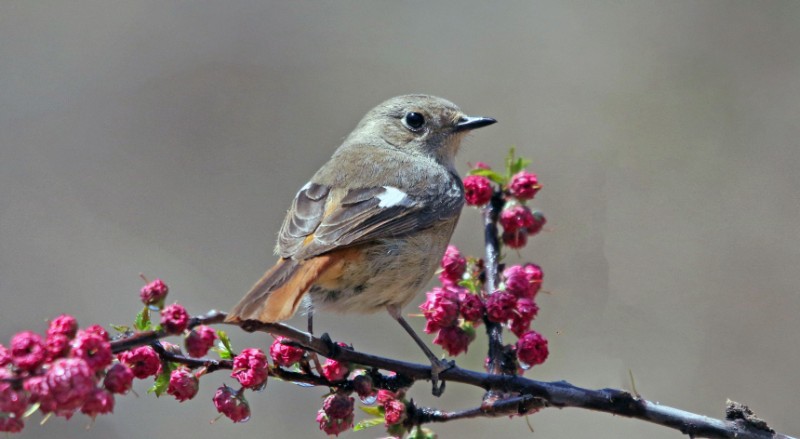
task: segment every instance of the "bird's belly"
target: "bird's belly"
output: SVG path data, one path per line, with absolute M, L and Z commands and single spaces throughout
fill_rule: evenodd
M 309 292 L 314 309 L 321 309 L 339 312 L 350 312 L 369 313 L 383 310 L 388 305 L 396 305 L 402 307 L 408 304 L 433 275 L 444 253 L 455 222 L 449 224 L 441 224 L 449 230 L 433 228 L 418 232 L 411 236 L 383 240 L 361 246 L 358 258 L 349 261 L 342 267 L 340 275 L 316 284 L 310 288 Z

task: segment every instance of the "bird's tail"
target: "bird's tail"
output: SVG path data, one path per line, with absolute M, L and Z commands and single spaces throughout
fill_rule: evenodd
M 311 285 L 330 267 L 333 258 L 323 255 L 303 261 L 298 261 L 291 259 L 282 259 L 262 276 L 240 302 L 227 315 L 226 322 L 239 322 L 245 320 L 256 320 L 266 323 L 278 322 L 292 317 L 296 312 L 302 298 Z

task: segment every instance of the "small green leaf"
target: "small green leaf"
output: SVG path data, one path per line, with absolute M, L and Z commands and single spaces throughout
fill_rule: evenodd
M 354 427 L 354 431 L 358 431 L 377 426 L 382 424 L 385 422 L 383 417 L 378 418 L 373 418 L 361 421 L 357 423 Z
M 511 176 L 516 174 L 526 168 L 532 161 L 527 159 L 521 158 L 517 158 L 512 164 L 509 171 Z
M 230 339 L 225 331 L 221 330 L 217 330 L 217 334 L 219 339 L 218 346 L 216 350 L 222 359 L 232 359 L 235 355 L 231 345 Z
M 470 170 L 469 175 L 476 175 L 483 176 L 487 178 L 495 183 L 500 184 L 505 184 L 506 178 L 501 175 L 495 171 L 488 169 L 475 169 L 471 171 Z
M 130 327 L 125 325 L 111 325 L 112 329 L 116 330 L 117 332 L 124 333 L 128 332 L 130 329 Z
M 139 331 L 146 331 L 150 329 L 150 313 L 149 308 L 146 306 L 138 313 L 134 322 L 134 328 Z
M 27 418 L 34 414 L 39 408 L 41 404 L 39 403 L 41 402 L 37 402 L 28 407 L 28 409 L 23 413 L 23 418 Z
M 477 294 L 479 290 L 478 282 L 474 279 L 472 278 L 468 278 L 470 279 L 465 279 L 458 282 L 458 285 L 467 289 L 472 293 Z
M 158 375 L 154 383 L 147 391 L 147 393 L 155 393 L 157 397 L 161 396 L 167 389 L 169 385 L 170 378 L 171 372 L 176 368 L 175 363 L 165 363 L 162 368 L 162 373 Z
M 360 409 L 364 412 L 370 415 L 383 418 L 384 414 L 384 411 L 383 407 L 375 406 L 359 406 Z

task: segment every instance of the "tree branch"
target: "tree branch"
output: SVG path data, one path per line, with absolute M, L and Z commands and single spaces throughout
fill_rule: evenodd
M 595 390 L 581 388 L 564 381 L 544 382 L 513 375 L 499 375 L 468 370 L 455 366 L 439 374 L 442 379 L 506 393 L 513 393 L 519 396 L 487 403 L 481 408 L 458 412 L 443 412 L 425 408 L 418 408 L 420 420 L 427 422 L 442 422 L 466 417 L 491 416 L 511 413 L 516 406 L 517 413 L 533 401 L 544 407 L 568 408 L 573 407 L 603 412 L 642 420 L 678 430 L 691 437 L 781 439 L 791 437 L 775 433 L 756 418 L 742 415 L 742 411 L 728 410 L 727 419 L 722 420 L 696 414 L 642 399 L 624 391 L 610 388 Z M 235 323 L 224 322 L 226 314 L 218 311 L 211 311 L 206 314 L 192 319 L 191 326 L 217 324 L 221 323 L 238 326 L 249 332 L 265 332 L 289 338 L 302 347 L 332 359 L 395 372 L 398 376 L 375 381 L 376 387 L 396 389 L 399 383 L 410 384 L 417 380 L 431 380 L 431 365 L 412 363 L 378 356 L 338 346 L 334 343 L 280 323 L 265 323 L 250 321 Z M 150 331 L 113 341 L 112 349 L 117 352 L 137 346 L 151 344 L 168 334 Z M 302 374 L 280 370 L 282 379 L 318 385 L 333 386 L 338 385 Z M 187 365 L 204 366 L 208 360 L 197 360 L 172 356 Z

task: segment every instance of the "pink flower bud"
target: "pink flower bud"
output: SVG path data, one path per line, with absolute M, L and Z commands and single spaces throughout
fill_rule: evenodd
M 535 331 L 531 330 L 522 335 L 517 342 L 516 349 L 518 358 L 520 362 L 530 366 L 541 364 L 547 359 L 549 353 L 548 350 L 548 342 L 543 336 Z
M 110 338 L 108 332 L 101 326 L 96 324 L 88 327 L 83 330 L 87 333 L 92 333 L 97 335 L 104 339 L 106 341 L 110 341 Z
M 157 304 L 165 299 L 169 290 L 167 285 L 160 279 L 156 279 L 141 288 L 140 293 L 141 301 L 146 305 L 153 305 Z
M 517 299 L 513 294 L 506 291 L 496 291 L 489 295 L 486 300 L 486 311 L 488 319 L 491 321 L 499 323 L 503 323 L 510 319 L 513 315 Z
M 70 340 L 66 335 L 55 333 L 47 336 L 45 343 L 45 348 L 47 352 L 46 357 L 46 361 L 49 361 L 66 356 L 70 348 Z
M 484 312 L 484 308 L 483 301 L 477 295 L 466 292 L 465 294 L 459 294 L 460 304 L 460 313 L 464 320 L 477 324 L 479 324 L 482 320 Z
M 491 169 L 489 165 L 484 162 L 479 162 L 476 162 L 474 166 L 475 169 L 484 169 L 486 170 Z
M 458 318 L 459 308 L 458 294 L 457 291 L 449 288 L 434 288 L 432 291 L 427 293 L 427 299 L 419 308 L 422 312 L 427 320 L 425 331 L 431 333 L 441 328 L 452 326 L 456 324 Z
M 349 368 L 349 364 L 345 362 L 341 362 L 331 359 L 327 359 L 322 367 L 323 374 L 328 381 L 333 382 L 340 381 L 344 379 L 350 372 Z
M 274 364 L 284 367 L 289 367 L 300 361 L 304 357 L 305 351 L 301 348 L 287 345 L 280 342 L 286 338 L 278 336 L 270 347 L 269 352 Z
M 393 400 L 384 405 L 385 415 L 385 422 L 386 426 L 388 426 L 402 423 L 406 418 L 406 404 L 399 400 Z
M 79 331 L 72 343 L 72 356 L 78 358 L 84 359 L 92 370 L 96 372 L 103 370 L 110 365 L 113 359 L 110 343 L 101 336 L 95 333 L 91 333 L 84 331 Z
M 209 349 L 213 347 L 214 343 L 217 338 L 216 332 L 211 328 L 204 325 L 200 325 L 192 330 L 185 339 L 185 345 L 188 353 L 191 357 L 200 358 L 206 355 Z
M 76 335 L 78 328 L 77 320 L 72 316 L 63 314 L 51 321 L 47 333 L 48 336 L 55 334 L 63 335 L 70 339 Z
M 248 388 L 258 388 L 267 381 L 268 373 L 268 365 L 266 356 L 263 351 L 255 348 L 249 348 L 243 350 L 240 354 L 235 357 L 233 361 L 233 369 L 231 376 L 239 381 L 242 386 Z
M 527 231 L 528 228 L 534 225 L 535 221 L 533 214 L 527 206 L 521 205 L 516 205 L 502 211 L 499 218 L 499 222 L 505 232 L 515 232 L 521 229 L 525 229 Z
M 511 293 L 520 298 L 534 298 L 540 287 L 541 283 L 541 269 L 537 266 L 533 264 L 529 264 L 525 266 L 515 265 L 507 268 L 503 273 L 505 280 L 506 290 Z
M 196 395 L 199 389 L 199 381 L 193 373 L 188 369 L 184 367 L 179 367 L 171 372 L 167 393 L 175 397 L 180 402 L 191 399 Z
M 323 408 L 318 411 L 316 420 L 319 424 L 321 430 L 327 434 L 337 435 L 353 427 L 354 413 L 353 415 L 354 399 L 338 392 L 327 397 L 323 404 Z
M 522 170 L 513 176 L 509 184 L 509 192 L 515 197 L 521 200 L 528 200 L 533 198 L 540 188 L 536 174 L 530 173 L 524 170 Z
M 8 349 L 0 343 L 0 368 L 12 363 L 13 359 L 12 355 L 9 349 Z
M 510 248 L 518 249 L 524 247 L 527 243 L 527 237 L 528 237 L 526 229 L 521 229 L 513 232 L 504 231 L 502 235 L 502 242 Z
M 441 262 L 441 267 L 444 269 L 440 275 L 440 279 L 444 284 L 457 285 L 461 280 L 466 268 L 467 261 L 460 253 L 457 247 L 449 244 Z
M 114 408 L 114 396 L 106 390 L 97 388 L 92 391 L 81 409 L 81 412 L 94 419 L 97 415 L 112 413 Z
M 148 346 L 141 346 L 125 352 L 119 355 L 120 361 L 130 368 L 133 374 L 136 378 L 141 379 L 156 375 L 160 372 L 161 366 L 161 361 L 158 355 L 152 347 Z
M 470 175 L 463 180 L 466 203 L 473 206 L 481 206 L 486 204 L 490 201 L 493 194 L 493 189 L 490 180 L 484 176 L 474 175 Z
M 14 365 L 26 371 L 31 371 L 35 369 L 45 361 L 47 352 L 41 336 L 31 331 L 23 331 L 15 335 L 11 340 L 11 344 L 10 348 Z
M 474 330 L 470 333 L 457 326 L 451 326 L 453 327 L 442 328 L 438 333 L 433 343 L 441 346 L 451 356 L 456 356 L 463 352 L 467 352 L 468 344 L 474 339 L 475 335 Z
M 53 412 L 58 416 L 62 416 L 69 419 L 77 409 L 81 408 L 95 388 L 95 374 L 83 359 L 76 358 L 56 359 L 52 364 L 39 385 L 37 398 L 41 405 L 41 410 L 45 413 Z
M 530 329 L 530 323 L 535 317 L 539 310 L 539 308 L 531 298 L 521 298 L 516 301 L 515 313 L 511 319 L 510 329 L 516 336 L 520 337 Z
M 187 328 L 189 321 L 189 316 L 184 307 L 176 303 L 166 306 L 161 312 L 161 324 L 168 333 L 175 334 L 182 333 Z
M 537 210 L 532 213 L 533 219 L 533 223 L 531 226 L 527 227 L 527 231 L 529 236 L 533 236 L 539 233 L 543 228 L 547 221 L 543 213 Z
M 230 419 L 233 423 L 246 422 L 250 417 L 250 409 L 247 401 L 242 394 L 238 393 L 228 386 L 224 385 L 218 388 L 213 398 L 213 402 L 217 411 Z
M 376 402 L 380 405 L 386 405 L 390 401 L 397 399 L 397 394 L 388 390 L 380 389 L 377 394 Z
M 353 378 L 353 389 L 358 395 L 361 400 L 366 400 L 374 396 L 376 396 L 377 392 L 373 385 L 373 381 L 371 377 L 362 371 Z
M 121 363 L 117 363 L 110 368 L 106 374 L 104 381 L 104 387 L 111 392 L 119 394 L 126 394 L 131 388 L 134 375 L 131 369 L 127 366 Z

